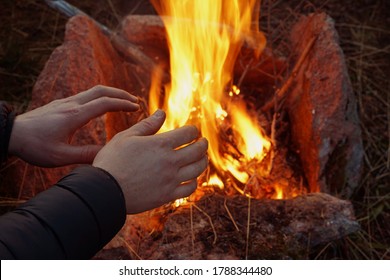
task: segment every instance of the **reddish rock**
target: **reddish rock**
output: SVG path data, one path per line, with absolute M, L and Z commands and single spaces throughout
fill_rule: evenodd
M 245 196 L 225 197 L 216 194 L 204 197 L 193 205 L 180 208 L 166 216 L 164 220 L 164 229 L 160 232 L 148 229 L 149 223 L 143 223 L 146 219 L 136 219 L 130 217 L 123 230 L 114 241 L 97 255 L 97 259 L 110 256 L 121 247 L 127 248 L 128 258 L 158 259 L 285 259 L 308 258 L 307 253 L 312 247 L 335 240 L 359 230 L 359 225 L 355 220 L 353 208 L 350 202 L 322 193 L 315 193 L 286 200 L 257 200 L 253 199 L 249 202 Z M 123 257 L 123 251 L 114 258 Z M 249 230 L 249 239 L 246 238 Z
M 34 87 L 29 110 L 36 108 L 57 99 L 68 97 L 97 85 L 113 86 L 134 93 L 138 90 L 138 84 L 130 73 L 133 69 L 131 65 L 123 60 L 111 44 L 109 40 L 92 21 L 83 16 L 76 16 L 67 22 L 65 38 L 63 44 L 54 50 L 38 79 Z M 38 168 L 20 161 L 6 169 L 8 184 L 17 186 L 21 197 L 30 197 L 53 184 L 75 166 L 71 166 L 60 168 Z M 110 122 L 120 127 L 107 131 L 110 138 L 115 133 L 129 126 L 128 120 L 121 114 L 111 113 L 91 121 L 85 126 L 76 132 L 72 139 L 72 144 L 77 145 L 96 143 L 102 143 L 106 142 L 105 118 L 117 120 Z
M 352 88 L 346 66 L 343 52 L 339 45 L 339 39 L 332 19 L 325 14 L 314 14 L 307 16 L 302 16 L 298 23 L 292 28 L 291 39 L 295 55 L 298 58 L 313 36 L 318 36 L 297 76 L 294 88 L 288 97 L 288 109 L 292 125 L 293 141 L 300 155 L 307 180 L 312 190 L 341 195 L 349 196 L 358 184 L 361 173 L 363 150 L 355 97 Z

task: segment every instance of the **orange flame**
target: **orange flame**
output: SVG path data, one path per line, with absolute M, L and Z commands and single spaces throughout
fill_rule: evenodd
M 258 56 L 264 48 L 266 41 L 264 35 L 258 30 L 259 2 L 255 0 L 204 1 L 194 0 L 151 0 L 157 11 L 161 15 L 165 25 L 170 52 L 171 82 L 165 86 L 165 100 L 160 104 L 159 76 L 155 75 L 151 89 L 149 103 L 151 112 L 162 106 L 167 112 L 167 119 L 161 131 L 170 130 L 190 123 L 198 126 L 203 136 L 209 140 L 209 157 L 214 166 L 219 170 L 230 173 L 239 181 L 245 184 L 249 178 L 249 174 L 241 167 L 247 162 L 254 160 L 261 161 L 269 150 L 271 146 L 270 142 L 262 131 L 256 118 L 249 115 L 243 103 L 232 103 L 233 98 L 240 94 L 240 89 L 232 85 L 230 93 L 226 90 L 232 82 L 233 67 L 244 40 L 256 47 Z M 229 118 L 240 158 L 227 152 L 220 140 L 219 134 L 224 123 Z M 211 183 L 221 186 L 222 182 L 217 176 Z

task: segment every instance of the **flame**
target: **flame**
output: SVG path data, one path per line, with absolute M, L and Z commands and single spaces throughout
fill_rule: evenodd
M 222 180 L 215 174 L 212 174 L 207 182 L 204 182 L 204 186 L 212 186 L 217 187 L 221 189 L 223 189 L 224 185 Z
M 161 106 L 167 113 L 167 119 L 161 131 L 168 131 L 187 124 L 195 124 L 209 141 L 209 157 L 215 168 L 222 172 L 227 172 L 244 184 L 248 181 L 250 176 L 244 167 L 251 161 L 261 162 L 271 147 L 270 141 L 263 132 L 255 116 L 250 116 L 240 97 L 240 89 L 236 86 L 231 86 L 233 82 L 232 72 L 237 56 L 244 41 L 255 46 L 257 55 L 264 49 L 266 41 L 264 35 L 258 30 L 259 1 L 253 0 L 206 1 L 192 0 L 152 0 L 153 5 L 162 17 L 165 24 L 170 53 L 171 80 L 169 84 L 164 85 L 165 95 L 161 104 L 160 92 L 161 74 L 155 72 L 150 93 L 149 107 L 151 113 Z M 225 148 L 220 135 L 226 121 L 231 125 L 231 133 L 237 146 L 235 154 Z M 208 184 L 212 185 L 223 186 L 223 181 L 216 176 L 209 179 Z
M 276 199 L 278 200 L 286 198 L 284 196 L 283 188 L 281 187 L 280 187 L 277 183 L 275 187 L 274 190 L 275 188 L 275 193 L 272 197 L 272 199 Z

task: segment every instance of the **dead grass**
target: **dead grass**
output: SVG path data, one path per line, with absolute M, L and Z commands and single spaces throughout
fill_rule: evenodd
M 390 259 L 390 143 L 390 84 L 388 76 L 390 72 L 390 40 L 389 19 L 386 12 L 390 10 L 390 3 L 386 0 L 348 0 L 344 1 L 334 0 L 323 1 L 317 0 L 310 1 L 294 0 L 263 0 L 261 28 L 272 35 L 269 39 L 269 43 L 277 53 L 288 53 L 289 47 L 286 37 L 292 22 L 296 20 L 299 14 L 323 10 L 327 12 L 335 19 L 342 47 L 345 53 L 351 79 L 358 103 L 365 150 L 364 158 L 365 166 L 364 174 L 360 184 L 352 198 L 357 217 L 362 227 L 361 231 L 346 238 L 325 245 L 310 252 L 309 258 L 316 259 Z M 48 8 L 42 0 L 4 0 L 0 12 L 1 27 L 0 34 L 0 99 L 9 101 L 21 112 L 27 108 L 30 99 L 32 87 L 53 49 L 62 42 L 66 18 Z M 110 27 L 115 28 L 122 15 L 128 13 L 152 13 L 151 5 L 145 0 L 135 1 L 107 0 L 89 1 L 74 1 L 69 1 Z M 2 208 L 13 200 L 3 199 Z M 1 190 L 1 196 L 5 196 L 9 192 Z M 4 175 L 0 174 L 1 181 Z

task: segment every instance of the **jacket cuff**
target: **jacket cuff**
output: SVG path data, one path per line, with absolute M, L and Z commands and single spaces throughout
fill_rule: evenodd
M 15 118 L 15 114 L 12 109 L 13 108 L 6 103 L 0 101 L 0 164 L 1 164 L 7 160 L 9 143 L 12 130 L 13 124 Z

